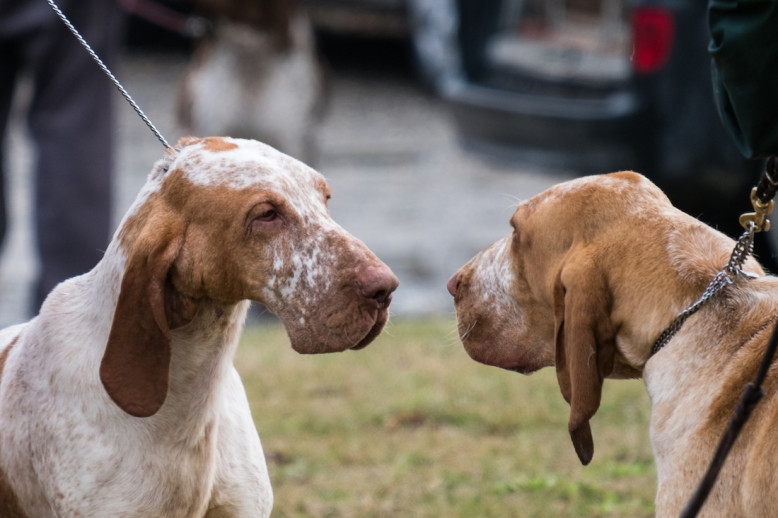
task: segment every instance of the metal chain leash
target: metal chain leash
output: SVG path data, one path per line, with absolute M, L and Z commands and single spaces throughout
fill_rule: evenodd
M 739 238 L 728 262 L 710 283 L 701 297 L 677 316 L 655 341 L 651 349 L 651 357 L 665 346 L 680 329 L 685 321 L 725 287 L 731 285 L 742 275 L 751 276 L 741 269 L 753 249 L 754 236 L 756 231 L 756 224 L 752 221 L 748 221 L 746 230 Z
M 711 282 L 701 297 L 694 303 L 678 315 L 660 335 L 651 347 L 650 356 L 654 355 L 668 343 L 689 317 L 695 313 L 707 302 L 723 288 L 732 284 L 742 275 L 751 276 L 741 269 L 747 257 L 753 252 L 754 233 L 770 231 L 770 221 L 767 217 L 774 211 L 774 198 L 778 190 L 778 157 L 772 156 L 765 163 L 764 170 L 757 185 L 750 193 L 750 198 L 754 212 L 742 214 L 739 220 L 745 231 L 738 240 L 728 263 Z
M 173 149 L 161 133 L 140 108 L 138 105 L 91 47 L 56 4 L 53 0 L 47 0 L 47 2 L 61 20 L 86 50 L 92 58 L 118 89 L 121 94 L 132 107 L 158 139 L 166 148 Z

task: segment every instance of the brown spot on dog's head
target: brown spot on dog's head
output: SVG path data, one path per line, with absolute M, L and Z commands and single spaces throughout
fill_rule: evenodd
M 203 140 L 205 149 L 212 152 L 222 152 L 237 149 L 238 145 L 233 142 L 230 142 L 225 139 L 221 137 L 208 137 Z

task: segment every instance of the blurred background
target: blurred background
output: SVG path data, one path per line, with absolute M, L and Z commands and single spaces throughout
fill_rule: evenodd
M 542 0 L 196 0 L 120 0 L 126 20 L 124 42 L 116 75 L 172 144 L 182 135 L 226 134 L 258 138 L 314 165 L 326 176 L 334 192 L 330 210 L 339 223 L 362 240 L 396 272 L 402 282 L 392 305 L 394 315 L 449 315 L 454 312 L 444 281 L 477 251 L 509 231 L 508 220 L 516 204 L 556 182 L 579 175 L 630 169 L 649 175 L 683 209 L 735 237 L 739 232 L 736 216 L 748 208 L 748 191 L 758 175 L 759 164 L 742 160 L 722 128 L 712 99 L 704 1 Z M 33 158 L 22 113 L 30 93 L 21 80 L 7 138 L 9 227 L 0 264 L 0 325 L 26 319 L 28 290 L 38 268 L 32 242 L 30 165 Z M 114 227 L 164 149 L 118 94 L 115 101 L 118 115 Z M 759 255 L 772 268 L 772 251 L 762 242 Z

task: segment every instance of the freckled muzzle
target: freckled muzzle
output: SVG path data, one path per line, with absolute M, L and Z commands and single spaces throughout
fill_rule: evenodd
M 317 253 L 318 264 L 314 274 L 307 270 L 299 274 L 299 288 L 295 294 L 296 300 L 275 311 L 285 326 L 293 348 L 300 353 L 325 353 L 364 348 L 379 335 L 389 318 L 389 306 L 399 282 L 389 267 L 382 262 L 362 243 L 352 236 L 338 233 L 325 240 L 328 246 Z

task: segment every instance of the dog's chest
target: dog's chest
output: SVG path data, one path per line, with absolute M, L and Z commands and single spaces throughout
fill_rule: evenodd
M 3 465 L 13 474 L 18 499 L 29 516 L 39 518 L 59 516 L 110 516 L 145 517 L 150 516 L 181 517 L 204 516 L 213 492 L 217 462 L 217 436 L 209 432 L 176 440 L 174 430 L 164 434 L 164 416 L 151 417 L 158 422 L 142 421 L 124 414 L 105 398 L 91 398 L 89 404 L 76 409 L 69 394 L 61 394 L 61 400 L 27 402 L 20 408 L 37 409 L 17 416 L 15 427 L 4 431 L 5 452 L 15 452 L 3 457 Z M 29 382 L 27 395 L 40 392 L 38 387 Z M 18 448 L 24 443 L 30 448 Z
M 32 516 L 43 518 L 50 516 L 123 516 L 131 517 L 162 516 L 171 518 L 201 516 L 205 514 L 212 495 L 216 469 L 214 445 L 209 441 L 194 445 L 158 444 L 139 446 L 144 443 L 140 439 L 131 446 L 132 435 L 124 434 L 127 440 L 117 441 L 115 434 L 110 440 L 105 436 L 87 435 L 76 426 L 72 434 L 66 434 L 65 440 L 55 440 L 32 454 L 31 462 L 32 473 L 21 497 L 30 507 Z M 73 454 L 73 452 L 89 452 L 87 456 Z M 36 503 L 42 504 L 44 508 L 37 508 Z

